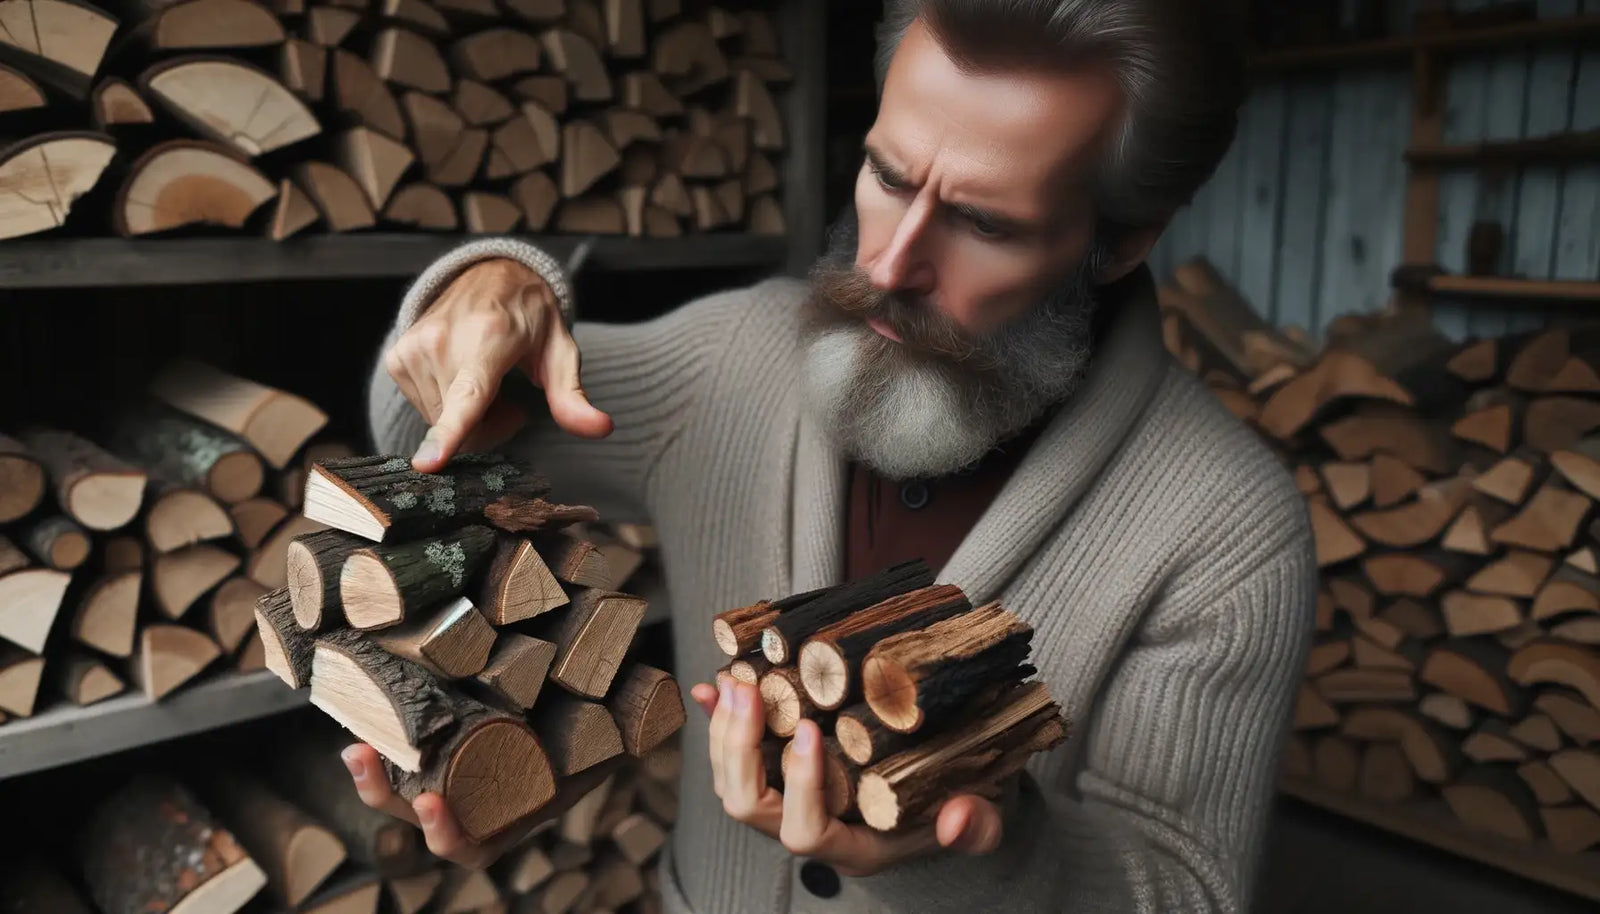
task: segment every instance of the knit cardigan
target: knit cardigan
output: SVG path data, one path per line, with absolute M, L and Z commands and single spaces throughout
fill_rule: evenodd
M 1248 911 L 1282 747 L 1314 624 L 1317 568 L 1305 500 L 1274 455 L 1163 349 L 1152 277 L 1143 267 L 1114 311 L 1082 386 L 1055 415 L 1002 491 L 937 576 L 979 603 L 996 599 L 1035 628 L 1031 660 L 1071 724 L 1069 740 L 1030 762 L 1024 784 L 1002 808 L 1007 825 L 1001 848 L 985 857 L 941 852 L 867 877 L 847 878 L 833 897 L 816 897 L 801 883 L 799 860 L 777 842 L 727 816 L 711 787 L 707 719 L 694 707 L 684 730 L 680 814 L 660 863 L 665 906 L 675 914 L 1085 912 Z M 711 680 L 724 660 L 711 639 L 710 619 L 721 610 L 838 581 L 843 567 L 846 461 L 804 407 L 797 330 L 804 283 L 784 276 L 705 296 L 651 320 L 629 324 L 573 323 L 587 396 L 614 419 L 614 433 L 598 441 L 568 435 L 542 414 L 506 448 L 535 461 L 564 501 L 594 505 L 604 518 L 655 524 L 672 615 L 675 673 L 684 686 Z M 383 346 L 386 350 L 461 269 L 488 257 L 513 257 L 548 275 L 572 315 L 567 283 L 552 260 L 519 239 L 492 238 L 466 243 L 430 265 L 408 290 Z M 410 455 L 427 427 L 380 366 L 370 382 L 370 431 L 382 452 Z

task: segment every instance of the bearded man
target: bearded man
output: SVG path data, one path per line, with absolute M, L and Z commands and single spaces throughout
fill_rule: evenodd
M 1311 630 L 1317 569 L 1303 499 L 1273 455 L 1164 352 L 1147 254 L 1174 211 L 1205 181 L 1232 141 L 1242 90 L 1238 62 L 1193 0 L 889 0 L 880 38 L 880 112 L 868 135 L 852 211 L 836 227 L 809 283 L 783 277 L 705 297 L 642 324 L 602 325 L 577 320 L 562 268 L 539 249 L 506 237 L 470 242 L 430 266 L 407 293 L 369 390 L 374 442 L 429 472 L 460 451 L 500 447 L 535 460 L 564 498 L 657 526 L 674 615 L 676 675 L 709 680 L 723 661 L 708 634 L 712 615 L 727 608 L 842 581 L 918 556 L 977 603 L 997 600 L 1035 627 L 1032 661 L 1072 724 L 1073 738 L 1033 760 L 1020 784 L 1000 801 L 954 796 L 927 828 L 891 836 L 829 818 L 823 808 L 818 727 L 802 723 L 784 793 L 767 786 L 758 748 L 764 720 L 755 689 L 697 684 L 691 694 L 709 718 L 684 727 L 680 815 L 660 863 L 665 906 L 678 914 L 762 914 L 766 912 L 1233 911 L 1248 909 L 1282 742 Z M 501 850 L 469 844 L 436 794 L 405 803 L 390 792 L 372 748 L 356 744 L 344 756 L 365 802 L 419 824 L 435 854 L 483 866 Z M 525 416 L 502 394 L 502 378 L 517 370 L 543 387 L 549 415 Z

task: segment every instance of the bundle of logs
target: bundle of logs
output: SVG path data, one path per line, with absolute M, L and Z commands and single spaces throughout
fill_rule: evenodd
M 1447 808 L 1460 829 L 1575 856 L 1600 844 L 1600 517 L 1600 328 L 1579 325 L 1455 343 L 1436 333 L 1425 319 L 1398 310 L 1340 318 L 1329 324 L 1321 350 L 1272 327 L 1203 260 L 1181 265 L 1161 294 L 1167 347 L 1282 458 L 1307 499 L 1321 573 L 1315 641 L 1299 691 L 1285 781 L 1414 810 Z
M 339 446 L 319 439 L 328 418 L 316 405 L 294 394 L 195 361 L 171 362 L 106 422 L 83 428 L 27 426 L 0 436 L 0 717 L 28 718 L 57 700 L 88 705 L 136 687 L 150 700 L 160 700 L 212 668 L 260 669 L 264 661 L 253 618 L 256 598 L 284 582 L 288 543 L 311 523 L 290 513 L 304 478 L 303 462 Z
M 675 737 L 617 771 L 486 869 L 465 869 L 431 855 L 416 827 L 363 804 L 338 754 L 349 735 L 301 722 L 273 733 L 270 759 L 230 749 L 200 762 L 164 762 L 134 770 L 93 798 L 56 852 L 35 852 L 0 862 L 0 893 L 10 910 L 58 914 L 135 914 L 158 911 L 330 914 L 418 914 L 423 911 L 495 914 L 523 911 L 587 914 L 628 911 L 644 914 L 661 911 L 656 861 L 676 816 L 679 755 Z
M 860 579 L 725 611 L 714 618 L 712 636 L 729 661 L 716 677 L 758 686 L 765 710 L 764 765 L 769 784 L 782 791 L 790 741 L 802 719 L 814 719 L 823 734 L 825 803 L 832 816 L 888 832 L 928 823 L 947 796 L 965 792 L 998 799 L 1007 779 L 1020 772 L 1033 755 L 1065 741 L 1068 723 L 1029 662 L 1033 628 L 996 602 L 974 607 L 958 586 L 935 584 L 932 570 L 918 559 Z
M 786 231 L 778 193 L 787 130 L 776 97 L 793 78 L 768 11 L 712 6 L 693 0 L 219 0 L 0 0 L 0 153 L 0 239 L 56 230 L 78 235 L 250 232 L 281 240 L 297 233 L 393 230 L 607 234 L 656 237 L 739 229 L 765 235 Z
M 604 545 L 580 527 L 600 520 L 591 507 L 552 502 L 549 482 L 527 465 L 492 454 L 457 455 L 439 473 L 419 474 L 406 458 L 385 455 L 322 459 L 310 464 L 301 514 L 326 528 L 294 537 L 287 552 L 287 583 L 259 597 L 254 611 L 268 667 L 293 689 L 309 689 L 309 700 L 353 736 L 377 749 L 394 790 L 411 801 L 427 790 L 441 796 L 471 841 L 514 842 L 573 808 L 626 765 L 635 764 L 677 732 L 686 716 L 674 677 L 637 659 L 632 647 L 647 601 L 624 591 Z

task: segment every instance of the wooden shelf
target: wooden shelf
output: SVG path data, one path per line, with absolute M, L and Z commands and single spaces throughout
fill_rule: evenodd
M 399 278 L 415 276 L 434 258 L 475 236 L 437 235 L 418 232 L 306 236 L 280 242 L 248 237 L 145 239 L 108 238 L 16 240 L 0 244 L 0 289 L 167 285 L 308 279 Z M 781 265 L 788 252 L 787 238 L 739 233 L 708 233 L 672 239 L 599 238 L 586 261 L 586 268 L 615 271 Z M 565 258 L 582 242 L 583 236 L 525 236 L 558 257 Z
M 1260 54 L 1251 59 L 1250 68 L 1258 72 L 1281 72 L 1322 69 L 1353 63 L 1397 62 L 1408 58 L 1417 51 L 1448 53 L 1523 46 L 1553 42 L 1576 41 L 1600 35 L 1600 15 L 1584 15 L 1475 28 L 1466 28 L 1424 35 L 1399 37 L 1332 45 L 1288 49 Z
M 56 767 L 295 709 L 309 704 L 309 689 L 291 690 L 271 672 L 263 670 L 244 674 L 225 672 L 214 674 L 209 680 L 192 683 L 153 703 L 137 690 L 82 708 L 65 702 L 40 710 L 32 717 L 13 720 L 0 727 L 0 779 Z
M 1550 305 L 1600 303 L 1600 281 L 1533 280 L 1503 277 L 1471 276 L 1429 272 L 1424 269 L 1404 266 L 1394 271 L 1391 282 L 1394 287 L 1405 292 L 1443 296 L 1466 301 L 1478 300 L 1502 303 L 1523 301 Z
M 1460 145 L 1415 146 L 1405 152 L 1406 161 L 1419 166 L 1461 166 L 1498 164 L 1513 165 L 1556 164 L 1586 162 L 1600 162 L 1600 130 L 1582 133 L 1562 134 L 1526 140 L 1494 141 Z
M 1500 837 L 1469 831 L 1457 821 L 1442 800 L 1389 805 L 1338 792 L 1296 778 L 1284 777 L 1279 780 L 1279 791 L 1296 799 L 1401 836 L 1596 901 L 1600 901 L 1600 853 L 1562 854 L 1542 845 L 1521 843 Z

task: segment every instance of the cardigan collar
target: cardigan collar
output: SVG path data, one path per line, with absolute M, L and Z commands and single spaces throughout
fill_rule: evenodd
M 962 587 L 974 604 L 993 600 L 1089 487 L 1120 446 L 1159 387 L 1168 359 L 1162 343 L 1155 282 L 1147 266 L 1142 266 L 1111 288 L 1099 307 L 1103 322 L 1084 383 L 1056 409 L 1026 456 L 936 578 Z M 809 410 L 802 407 L 798 422 L 792 490 L 790 591 L 797 592 L 840 582 L 844 567 L 845 499 L 848 462 Z

